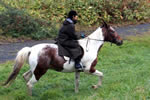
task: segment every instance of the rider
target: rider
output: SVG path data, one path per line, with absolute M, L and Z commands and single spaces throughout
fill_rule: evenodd
M 83 51 L 79 44 L 77 40 L 82 37 L 79 34 L 75 33 L 75 25 L 77 22 L 78 16 L 76 11 L 72 10 L 68 13 L 68 16 L 65 21 L 64 21 L 62 26 L 59 31 L 58 38 L 57 36 L 57 41 L 59 48 L 59 55 L 64 56 L 65 56 L 69 57 L 75 61 L 75 69 L 78 71 L 82 71 L 83 69 L 81 68 L 83 68 L 81 64 L 80 65 L 81 56 L 82 58 Z

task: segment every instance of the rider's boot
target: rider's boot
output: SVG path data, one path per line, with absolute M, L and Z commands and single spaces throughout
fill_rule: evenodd
M 83 66 L 81 65 L 79 60 L 75 60 L 75 69 L 80 72 L 83 71 Z

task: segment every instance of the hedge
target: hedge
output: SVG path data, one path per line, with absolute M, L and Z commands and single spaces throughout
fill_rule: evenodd
M 4 0 L 0 1 L 0 29 L 1 29 L 3 33 L 1 34 L 6 35 L 10 35 L 16 37 L 22 36 L 22 35 L 34 38 L 35 39 L 39 39 L 44 38 L 51 37 L 55 36 L 58 31 L 58 27 L 59 29 L 60 25 L 64 19 L 64 17 L 66 17 L 68 12 L 72 9 L 77 11 L 79 15 L 79 24 L 83 26 L 89 26 L 98 25 L 102 22 L 102 18 L 103 19 L 109 23 L 121 23 L 129 21 L 130 22 L 134 22 L 143 21 L 149 19 L 150 19 L 150 0 Z

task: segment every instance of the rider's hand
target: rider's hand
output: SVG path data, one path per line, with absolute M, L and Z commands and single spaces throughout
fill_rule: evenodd
M 81 33 L 81 38 L 85 38 L 85 34 L 83 33 Z

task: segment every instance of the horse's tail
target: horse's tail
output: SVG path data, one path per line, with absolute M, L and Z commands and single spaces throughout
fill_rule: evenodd
M 28 60 L 31 50 L 31 48 L 29 47 L 25 47 L 19 51 L 17 55 L 15 60 L 15 64 L 13 70 L 13 72 L 12 72 L 7 80 L 3 85 L 6 85 L 14 80 L 15 80 L 15 79 L 17 76 L 25 61 Z

